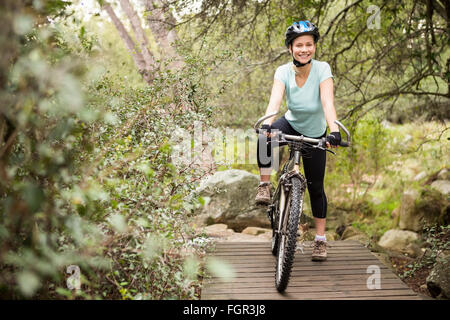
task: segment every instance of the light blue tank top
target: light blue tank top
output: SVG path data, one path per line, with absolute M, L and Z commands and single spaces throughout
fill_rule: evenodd
M 295 74 L 292 61 L 277 68 L 274 78 L 281 81 L 285 84 L 286 100 L 288 110 L 285 114 L 285 118 L 296 131 L 308 137 L 319 137 L 324 134 L 327 127 L 326 119 L 324 114 L 320 97 L 320 83 L 328 78 L 333 77 L 329 63 L 312 59 L 311 70 L 305 83 L 300 89 L 297 85 L 295 79 Z

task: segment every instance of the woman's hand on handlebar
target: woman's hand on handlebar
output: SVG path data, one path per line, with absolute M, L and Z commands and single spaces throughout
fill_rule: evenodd
M 271 125 L 267 124 L 263 124 L 261 127 L 261 129 L 263 129 L 268 130 L 265 133 L 266 136 L 268 137 L 272 137 L 276 134 L 272 133 L 271 134 L 271 129 L 273 129 Z
M 341 137 L 340 132 L 332 132 L 327 136 L 326 141 L 327 148 L 337 148 L 341 142 Z

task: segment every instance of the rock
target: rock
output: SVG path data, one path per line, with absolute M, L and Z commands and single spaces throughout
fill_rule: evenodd
M 408 190 L 403 193 L 401 200 L 399 224 L 398 225 L 401 230 L 409 230 L 417 232 L 422 231 L 425 226 L 433 225 L 435 224 L 442 225 L 446 223 L 448 219 L 448 215 L 449 201 L 441 192 L 436 190 L 432 184 L 432 188 L 426 187 L 419 191 L 415 190 Z M 450 188 L 450 181 L 437 180 L 442 181 L 448 185 L 443 188 Z
M 266 232 L 258 235 L 257 238 L 263 239 L 264 240 L 271 241 L 272 239 L 272 231 L 270 232 Z
M 427 175 L 425 171 L 423 171 L 421 172 L 415 176 L 413 180 L 415 181 L 419 181 L 425 178 Z
M 269 242 L 271 238 L 263 237 L 262 236 L 263 234 L 256 236 L 240 233 L 234 233 L 226 237 L 220 239 L 221 242 Z
M 228 236 L 234 233 L 234 232 L 231 228 L 230 230 L 226 224 L 214 224 L 206 227 L 204 227 L 204 231 L 207 236 L 212 237 L 223 237 Z
M 361 233 L 361 234 L 354 235 L 347 238 L 343 241 L 358 241 L 366 245 L 367 244 L 368 244 L 370 240 L 367 235 Z
M 422 251 L 420 247 L 420 246 L 415 243 L 410 243 L 405 247 L 404 252 L 406 254 L 410 257 L 416 258 L 422 255 L 423 252 Z
M 448 180 L 435 180 L 435 181 L 431 183 L 431 187 L 435 189 L 441 193 L 446 196 L 448 196 L 450 192 L 450 181 Z
M 240 233 L 256 236 L 265 233 L 269 232 L 271 236 L 272 233 L 272 229 L 263 228 L 257 227 L 247 227 Z
M 400 216 L 400 207 L 396 207 L 391 213 L 391 218 L 392 216 L 393 222 L 392 227 L 395 228 L 399 226 Z
M 422 230 L 422 224 L 421 220 L 422 216 L 415 208 L 415 202 L 419 195 L 419 191 L 411 189 L 407 190 L 403 193 L 401 200 L 400 213 L 399 228 L 405 230 L 418 231 Z
M 362 232 L 355 228 L 351 226 L 347 226 L 343 232 L 341 238 L 341 240 L 345 240 L 351 237 L 363 234 Z
M 259 182 L 259 176 L 246 172 L 248 171 L 232 169 L 232 170 L 219 171 L 214 174 L 203 181 L 195 193 L 203 198 L 208 197 L 208 202 L 203 206 L 194 211 L 195 215 L 204 223 L 208 221 L 211 223 L 223 223 L 238 232 L 244 230 L 247 226 L 270 227 L 270 222 L 266 215 L 267 206 L 256 205 L 254 200 Z
M 332 231 L 326 231 L 325 234 L 327 241 L 334 241 L 339 239 L 339 237 L 336 232 Z
M 444 195 L 439 191 L 433 188 L 426 187 L 421 191 L 420 198 L 416 200 L 415 207 L 415 211 L 419 213 L 420 219 L 420 224 L 424 227 L 432 225 L 448 225 L 450 222 L 450 201 L 449 197 Z
M 441 296 L 445 298 L 450 298 L 450 251 L 448 250 L 442 252 L 437 256 L 435 265 L 432 270 L 428 276 L 426 280 L 427 289 L 433 297 Z
M 379 239 L 378 245 L 385 249 L 399 252 L 404 253 L 410 249 L 406 249 L 409 244 L 415 241 L 419 240 L 419 235 L 416 233 L 411 231 L 395 229 L 390 229 L 384 233 L 380 240 Z
M 437 178 L 439 180 L 450 180 L 450 173 L 448 169 L 446 168 L 443 169 L 438 173 Z
M 339 238 L 342 238 L 343 232 L 345 231 L 346 227 L 345 225 L 340 225 L 335 229 L 337 236 L 338 234 Z

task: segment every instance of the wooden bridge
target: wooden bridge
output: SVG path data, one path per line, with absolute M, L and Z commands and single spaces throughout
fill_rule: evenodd
M 391 300 L 422 299 L 405 284 L 373 254 L 358 241 L 329 241 L 328 258 L 325 262 L 315 262 L 311 261 L 312 248 L 310 246 L 311 242 L 305 242 L 303 252 L 297 249 L 288 289 L 281 295 L 275 288 L 275 259 L 270 250 L 271 242 L 217 242 L 216 249 L 211 255 L 229 265 L 234 271 L 235 277 L 227 281 L 214 277 L 205 281 L 201 296 L 202 300 L 222 299 L 226 300 L 235 299 L 264 300 L 287 299 L 303 300 L 310 299 L 338 299 L 343 300 L 352 299 L 387 299 Z M 377 282 L 375 273 L 379 274 L 379 282 Z

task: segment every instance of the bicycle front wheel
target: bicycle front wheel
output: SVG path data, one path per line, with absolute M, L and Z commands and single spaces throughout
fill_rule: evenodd
M 297 238 L 298 226 L 302 210 L 304 190 L 298 177 L 295 176 L 290 179 L 292 185 L 288 194 L 287 197 L 285 214 L 283 215 L 282 230 L 279 236 L 277 257 L 276 262 L 275 285 L 277 290 L 280 292 L 284 292 L 287 288 L 294 260 L 297 242 Z

